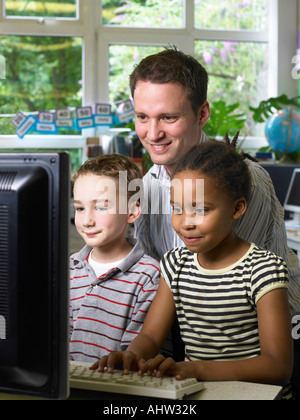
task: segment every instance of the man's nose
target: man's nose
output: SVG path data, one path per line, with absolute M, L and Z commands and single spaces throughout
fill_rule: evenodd
M 152 120 L 149 122 L 147 136 L 148 140 L 154 141 L 158 141 L 162 139 L 164 136 L 164 132 L 161 128 L 159 122 L 155 120 Z

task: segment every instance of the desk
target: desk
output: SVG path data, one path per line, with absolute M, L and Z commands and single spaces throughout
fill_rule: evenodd
M 183 401 L 215 400 L 219 401 L 224 400 L 234 401 L 243 400 L 274 400 L 280 397 L 280 395 L 282 388 L 279 386 L 240 382 L 236 382 L 225 381 L 223 382 L 204 382 L 204 389 L 200 392 L 191 395 Z M 79 400 L 84 401 L 99 401 L 99 407 L 104 404 L 109 406 L 108 402 L 113 403 L 113 401 L 128 401 L 128 405 L 132 405 L 134 401 L 152 401 L 149 399 L 140 397 L 128 396 L 117 394 L 100 393 L 89 391 L 73 389 L 69 399 L 71 401 Z M 29 397 L 4 394 L 0 394 L 0 400 L 32 400 Z M 164 400 L 156 400 L 157 402 L 161 401 L 163 403 Z M 175 400 L 173 404 L 177 404 Z
M 241 382 L 204 382 L 205 387 L 204 390 L 196 394 L 194 394 L 187 399 L 192 400 L 215 400 L 219 401 L 226 400 L 236 400 L 234 401 L 243 400 L 274 400 L 279 397 L 282 389 L 280 386 L 268 385 L 251 383 Z

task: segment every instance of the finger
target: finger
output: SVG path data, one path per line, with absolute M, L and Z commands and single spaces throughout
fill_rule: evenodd
M 100 372 L 103 372 L 107 366 L 108 356 L 103 356 L 100 361 L 97 362 L 98 368 L 97 370 Z
M 107 360 L 107 369 L 109 373 L 112 373 L 116 367 L 117 364 L 122 363 L 123 359 L 123 352 L 113 352 L 109 354 Z
M 138 366 L 138 358 L 135 354 L 130 351 L 126 351 L 124 354 L 123 361 L 123 368 L 124 374 L 128 374 L 130 371 L 131 370 Z
M 89 367 L 90 370 L 97 370 L 99 366 L 100 361 L 98 359 L 98 361 L 94 363 L 94 364 Z
M 165 358 L 164 356 L 160 355 L 159 355 L 152 359 L 149 359 L 144 365 L 141 371 L 143 374 L 146 373 L 151 376 L 151 375 L 156 374 L 157 370 L 161 364 L 162 363 L 164 362 Z
M 173 376 L 176 369 L 175 370 L 176 365 L 175 361 L 171 358 L 167 358 L 160 364 L 157 370 L 157 376 L 160 377 L 168 374 Z

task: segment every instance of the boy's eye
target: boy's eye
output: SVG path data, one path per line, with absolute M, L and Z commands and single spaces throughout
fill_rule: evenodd
M 81 207 L 76 207 L 75 205 L 75 211 L 78 212 L 82 212 L 84 209 Z
M 178 207 L 174 207 L 172 208 L 173 210 L 173 214 L 178 215 L 182 214 L 182 209 Z

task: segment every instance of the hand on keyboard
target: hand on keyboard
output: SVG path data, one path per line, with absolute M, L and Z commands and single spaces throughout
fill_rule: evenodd
M 123 352 L 113 352 L 106 356 L 102 357 L 102 359 L 98 361 L 93 365 L 91 367 L 92 370 L 96 370 L 103 373 L 106 368 L 109 373 L 112 373 L 117 367 L 122 366 L 124 374 L 128 374 L 131 371 L 139 371 L 143 368 L 144 364 L 144 360 L 140 358 L 130 351 Z
M 186 378 L 195 378 L 196 376 L 193 365 L 189 362 L 176 362 L 171 358 L 166 358 L 162 355 L 158 355 L 154 358 L 149 360 L 146 362 L 130 351 L 123 352 L 113 352 L 108 355 L 103 357 L 100 361 L 96 362 L 91 368 L 100 372 L 104 372 L 105 368 L 111 374 L 117 366 L 119 369 L 121 365 L 124 374 L 129 374 L 130 371 L 137 371 L 141 375 L 145 374 L 159 378 L 165 375 L 173 376 L 178 380 L 182 380 Z
M 154 376 L 140 375 L 136 372 L 131 372 L 126 375 L 121 371 L 114 370 L 113 373 L 95 371 L 90 369 L 90 364 L 82 362 L 70 362 L 70 387 L 80 389 L 100 392 L 141 396 L 153 398 L 178 399 L 182 399 L 183 397 L 200 391 L 204 388 L 203 384 L 192 378 L 177 382 L 174 378 L 165 376 L 160 378 Z

